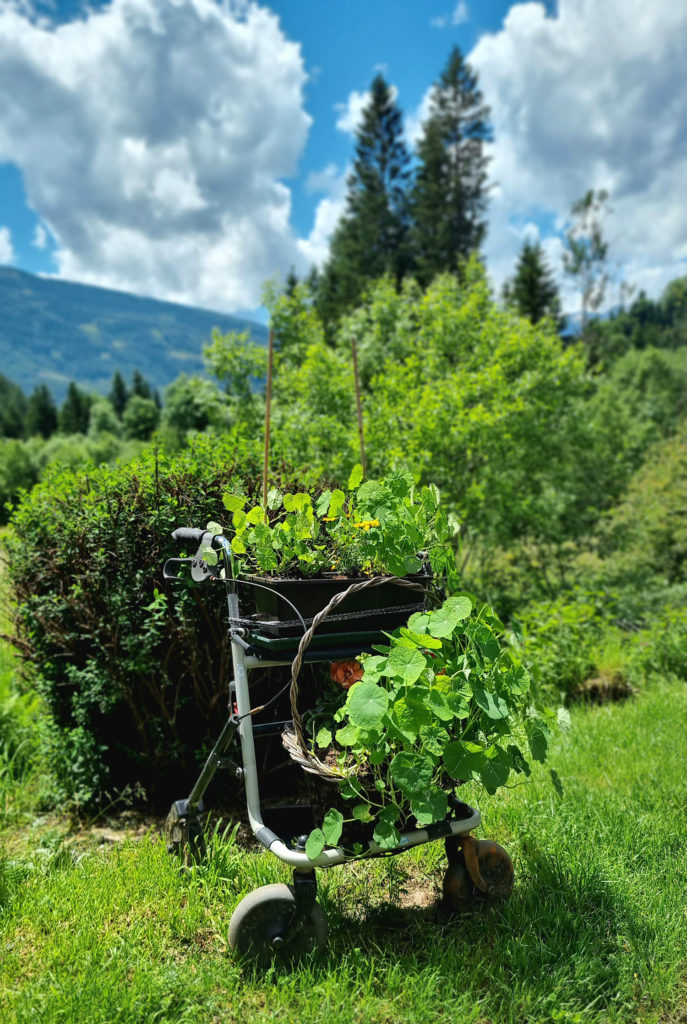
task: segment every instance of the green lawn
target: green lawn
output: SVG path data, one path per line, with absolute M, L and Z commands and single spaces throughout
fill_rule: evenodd
M 572 732 L 558 741 L 550 763 L 560 774 L 565 794 L 559 798 L 543 769 L 536 780 L 493 798 L 474 793 L 485 822 L 483 833 L 508 846 L 516 865 L 516 885 L 510 903 L 458 918 L 448 918 L 434 900 L 444 867 L 440 842 L 395 859 L 335 868 L 320 874 L 320 899 L 329 921 L 330 941 L 325 955 L 290 972 L 255 975 L 238 967 L 227 946 L 230 913 L 243 895 L 261 884 L 288 879 L 288 873 L 268 854 L 240 848 L 234 841 L 212 843 L 207 863 L 182 873 L 155 836 L 97 845 L 97 838 L 73 840 L 63 824 L 30 823 L 13 804 L 4 819 L 0 860 L 0 1019 L 4 1022 L 238 1022 L 271 1020 L 335 1024 L 370 1022 L 592 1022 L 641 1021 L 677 1024 L 687 1017 L 687 687 L 674 683 L 652 688 L 626 704 L 575 712 Z

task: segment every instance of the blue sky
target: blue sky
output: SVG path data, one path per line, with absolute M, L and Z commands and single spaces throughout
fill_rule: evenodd
M 687 5 L 661 0 L 560 0 L 555 4 L 476 0 L 279 0 L 270 4 L 239 0 L 113 0 L 88 4 L 72 0 L 0 0 L 0 255 L 0 260 L 24 269 L 228 311 L 255 311 L 264 280 L 326 259 L 328 238 L 344 206 L 346 172 L 353 153 L 355 126 L 371 80 L 379 69 L 396 89 L 411 145 L 425 113 L 428 93 L 456 43 L 476 69 L 494 121 L 491 199 L 485 257 L 496 290 L 511 272 L 524 237 L 540 237 L 553 270 L 560 272 L 561 239 L 570 206 L 589 186 L 609 189 L 612 209 L 605 225 L 618 275 L 656 296 L 671 278 L 687 272 L 687 211 L 682 197 L 687 173 L 687 98 L 682 67 L 687 46 Z M 578 299 L 561 275 L 565 306 L 573 312 Z

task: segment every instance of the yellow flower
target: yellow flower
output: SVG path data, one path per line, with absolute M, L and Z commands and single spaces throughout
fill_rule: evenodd
M 331 522 L 335 521 L 339 517 L 333 516 L 324 516 L 322 518 L 324 522 Z
M 378 519 L 374 519 L 372 520 L 367 520 L 359 522 L 354 524 L 355 528 L 363 529 L 366 533 L 373 526 L 379 526 L 380 524 Z

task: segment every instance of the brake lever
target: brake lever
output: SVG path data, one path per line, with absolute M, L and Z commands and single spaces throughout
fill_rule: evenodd
M 170 581 L 185 582 L 184 577 L 173 573 L 168 568 L 173 565 L 192 564 L 195 560 L 190 557 L 181 558 L 171 557 L 166 560 L 163 567 L 163 580 Z

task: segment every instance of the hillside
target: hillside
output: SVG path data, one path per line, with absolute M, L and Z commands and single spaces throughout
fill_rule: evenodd
M 9 267 L 0 267 L 0 372 L 29 392 L 39 383 L 47 383 L 57 400 L 61 399 L 70 380 L 75 380 L 81 387 L 106 392 L 113 373 L 118 368 L 127 379 L 137 367 L 156 388 L 162 388 L 182 372 L 193 373 L 202 369 L 201 348 L 210 338 L 214 326 L 224 331 L 249 330 L 256 343 L 266 343 L 267 331 L 263 325 L 224 314 L 140 297 L 121 292 L 35 276 Z

